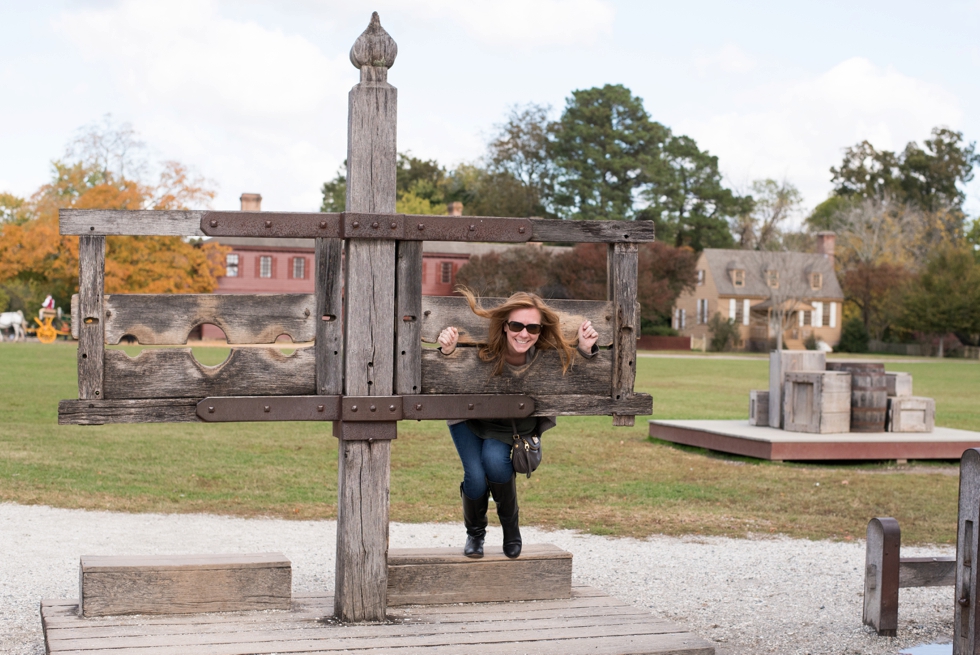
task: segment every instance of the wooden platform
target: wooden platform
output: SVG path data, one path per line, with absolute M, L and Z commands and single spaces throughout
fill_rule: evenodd
M 520 653 L 547 655 L 605 654 L 610 655 L 668 654 L 675 655 L 715 655 L 714 645 L 669 622 L 656 618 L 647 610 L 635 608 L 590 587 L 574 586 L 572 598 L 562 600 L 402 607 L 388 609 L 388 623 L 368 625 L 340 625 L 333 620 L 333 597 L 294 594 L 291 610 L 156 617 L 139 616 L 79 618 L 77 600 L 42 600 L 41 615 L 47 653 L 62 655 L 233 655 L 287 653 L 390 653 L 396 655 L 509 655 Z
M 776 461 L 835 460 L 888 460 L 933 459 L 958 460 L 966 449 L 980 446 L 980 433 L 950 428 L 936 427 L 932 433 L 869 433 L 813 434 L 786 431 L 763 426 L 751 426 L 747 420 L 650 420 L 649 435 L 670 442 L 734 454 Z

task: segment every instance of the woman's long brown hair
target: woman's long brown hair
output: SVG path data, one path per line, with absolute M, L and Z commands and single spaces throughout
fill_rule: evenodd
M 558 352 L 562 365 L 563 375 L 571 367 L 574 355 L 574 348 L 561 332 L 559 315 L 538 296 L 527 292 L 518 292 L 512 295 L 502 304 L 489 310 L 482 308 L 478 303 L 476 297 L 469 289 L 459 287 L 455 290 L 465 297 L 471 309 L 476 315 L 489 319 L 488 336 L 487 343 L 479 348 L 478 355 L 482 361 L 493 363 L 492 375 L 500 375 L 503 371 L 507 345 L 504 329 L 512 310 L 535 308 L 540 312 L 542 328 L 534 347 L 542 350 L 553 349 Z

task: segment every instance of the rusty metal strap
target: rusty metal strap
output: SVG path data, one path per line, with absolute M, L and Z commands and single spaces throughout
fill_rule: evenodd
M 450 241 L 528 242 L 533 234 L 529 219 L 501 217 L 442 216 L 395 214 L 357 213 L 349 212 L 329 213 L 225 212 L 209 211 L 202 214 L 200 228 L 208 236 L 262 237 L 277 238 L 315 238 L 374 239 Z
M 208 397 L 198 403 L 196 413 L 201 420 L 209 422 L 303 421 L 392 422 L 397 420 L 518 418 L 529 416 L 534 410 L 534 399 L 520 394 L 498 394 L 381 396 L 262 396 Z

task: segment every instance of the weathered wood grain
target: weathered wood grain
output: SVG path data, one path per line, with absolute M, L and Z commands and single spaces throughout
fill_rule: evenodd
M 955 584 L 956 561 L 954 557 L 918 557 L 914 558 L 901 558 L 899 570 L 899 588 L 905 588 L 943 586 L 951 586 Z
M 118 344 L 126 334 L 133 336 L 143 345 L 185 345 L 190 332 L 199 325 L 212 323 L 223 330 L 230 344 L 272 344 L 281 335 L 288 335 L 294 343 L 314 341 L 316 324 L 314 296 L 307 294 L 265 294 L 261 295 L 217 294 L 112 294 L 105 297 L 106 344 Z
M 109 235 L 158 236 L 207 236 L 200 230 L 200 220 L 205 211 L 161 210 L 93 210 L 59 209 L 59 228 L 62 235 L 92 236 Z
M 265 553 L 256 555 L 84 557 L 80 560 L 79 591 L 81 616 L 90 617 L 130 614 L 182 614 L 250 610 L 289 609 L 291 604 L 291 563 L 280 553 Z
M 572 554 L 550 544 L 525 545 L 519 560 L 513 561 L 490 548 L 482 559 L 466 558 L 459 548 L 391 549 L 388 559 L 388 602 L 390 606 L 407 605 L 536 600 L 567 598 L 571 597 Z
M 316 239 L 315 244 L 316 271 L 315 290 L 316 310 L 314 316 L 316 324 L 316 376 L 318 393 L 322 395 L 339 394 L 343 391 L 343 347 L 342 292 L 343 277 L 342 264 L 342 241 L 338 239 Z
M 493 377 L 491 366 L 479 359 L 476 348 L 460 347 L 447 356 L 436 350 L 423 350 L 422 355 L 422 392 L 427 394 L 498 393 L 526 393 L 533 396 L 558 394 L 608 396 L 610 387 L 612 351 L 601 351 L 590 360 L 577 356 L 573 366 L 563 375 L 558 352 L 551 350 L 538 350 L 532 362 L 522 367 L 506 367 L 501 375 Z
M 917 433 L 932 433 L 935 423 L 935 402 L 934 398 L 908 396 L 896 397 L 889 396 L 887 403 L 887 416 L 886 431 L 892 432 Z
M 897 521 L 889 516 L 870 519 L 867 529 L 863 617 L 863 624 L 872 626 L 881 636 L 895 636 L 897 627 L 899 588 L 900 529 Z
M 783 414 L 784 402 L 783 387 L 785 374 L 790 371 L 826 371 L 826 354 L 820 351 L 797 351 L 779 350 L 770 352 L 769 371 L 769 415 L 770 427 L 783 429 Z
M 390 459 L 390 439 L 377 441 L 340 441 L 339 454 L 335 594 L 335 615 L 344 622 L 385 621 L 386 604 Z M 345 395 L 390 395 L 394 388 L 395 244 L 392 240 L 346 240 L 345 245 Z M 394 213 L 396 198 L 397 140 L 397 90 L 387 83 L 387 67 L 392 64 L 386 60 L 386 66 L 359 66 L 361 80 L 349 93 L 346 211 Z M 358 51 L 371 52 L 380 41 L 391 41 L 375 15 L 367 30 L 358 39 Z M 390 438 L 396 436 L 397 424 L 389 423 Z
M 531 393 L 535 403 L 534 416 L 585 416 L 608 415 L 625 415 L 640 416 L 653 414 L 653 399 L 649 394 L 636 393 L 629 397 L 618 400 L 613 399 L 606 395 L 574 395 L 570 394 L 550 395 L 539 395 Z
M 233 349 L 225 362 L 213 367 L 204 366 L 197 361 L 189 348 L 143 350 L 137 357 L 131 358 L 122 350 L 106 350 L 105 393 L 107 399 L 202 398 L 210 396 L 261 395 L 307 395 L 315 393 L 315 358 L 313 348 L 300 348 L 290 355 L 285 355 L 277 348 L 249 348 Z
M 632 394 L 636 375 L 636 340 L 639 333 L 640 316 L 637 300 L 638 260 L 638 247 L 636 243 L 615 243 L 608 246 L 607 261 L 608 296 L 613 304 L 613 347 L 614 357 L 612 365 L 611 396 L 617 400 L 628 397 Z M 613 426 L 633 426 L 635 417 L 626 415 L 613 415 Z
M 422 242 L 404 242 L 397 243 L 396 256 L 395 372 L 394 390 L 398 394 L 417 394 L 421 386 L 421 354 L 420 345 L 423 319 L 422 275 Z
M 956 561 L 956 578 L 954 594 L 953 655 L 974 655 L 980 645 L 977 589 L 980 582 L 980 543 L 978 531 L 980 527 L 980 449 L 968 448 L 961 457 L 958 502 L 958 517 Z
M 454 296 L 422 296 L 421 340 L 426 343 L 436 343 L 440 332 L 447 326 L 457 327 L 459 331 L 459 343 L 465 345 L 486 344 L 489 320 L 478 316 L 472 312 L 465 298 Z M 584 320 L 590 320 L 599 335 L 597 346 L 608 347 L 613 344 L 613 303 L 608 301 L 548 300 L 546 304 L 560 314 L 563 334 L 573 342 L 577 337 L 577 330 Z M 504 303 L 505 298 L 480 298 L 480 307 L 490 309 Z
M 104 318 L 104 280 L 105 258 L 105 238 L 100 236 L 82 236 L 79 240 L 79 342 L 77 352 L 79 399 L 99 399 L 107 397 L 104 392 L 104 371 L 105 359 L 104 336 L 105 327 Z
M 585 242 L 612 243 L 619 242 L 628 243 L 651 242 L 655 240 L 653 221 L 587 221 L 546 219 L 530 218 L 532 229 L 531 241 L 580 243 Z
M 157 398 L 144 400 L 63 400 L 59 402 L 58 415 L 58 423 L 64 425 L 98 425 L 118 423 L 174 423 L 199 422 L 196 412 L 197 398 Z
M 886 379 L 887 395 L 891 397 L 909 397 L 913 395 L 913 384 L 912 375 L 906 372 L 886 372 Z
M 851 415 L 851 377 L 849 373 L 834 371 L 791 371 L 786 373 L 783 381 L 784 407 L 783 415 L 784 429 L 788 431 L 815 433 L 846 433 L 850 431 Z
M 749 420 L 750 425 L 764 426 L 769 427 L 769 419 L 768 415 L 769 409 L 769 390 L 751 390 L 750 395 Z

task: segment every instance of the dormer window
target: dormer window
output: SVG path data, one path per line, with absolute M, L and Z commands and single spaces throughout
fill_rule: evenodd
M 820 290 L 822 287 L 822 274 L 817 272 L 810 273 L 810 284 L 811 290 Z
M 766 283 L 768 287 L 775 289 L 779 288 L 779 270 L 766 270 L 765 273 Z
M 737 288 L 743 288 L 745 285 L 745 269 L 735 269 L 731 271 L 732 279 L 733 286 Z
M 697 272 L 697 285 L 699 286 L 704 285 L 705 279 L 705 270 L 700 268 Z

